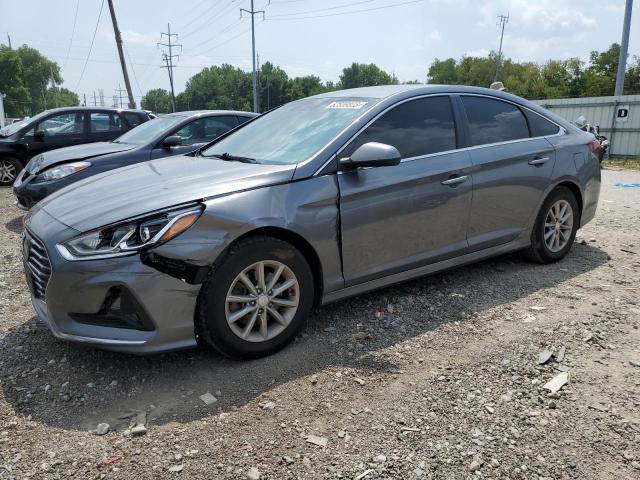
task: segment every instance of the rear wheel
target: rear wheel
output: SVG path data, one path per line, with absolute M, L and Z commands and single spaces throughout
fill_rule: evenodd
M 301 328 L 311 309 L 313 302 L 313 279 L 309 266 L 301 253 L 293 246 L 283 241 L 267 237 L 254 237 L 240 242 L 230 250 L 214 269 L 213 275 L 203 284 L 200 295 L 197 322 L 198 331 L 204 341 L 226 356 L 237 358 L 255 358 L 273 353 L 287 345 Z
M 528 252 L 531 259 L 539 263 L 550 263 L 558 261 L 565 257 L 573 244 L 580 221 L 580 214 L 578 204 L 574 194 L 567 187 L 557 187 L 547 198 L 540 209 L 532 235 L 532 242 Z
M 18 160 L 11 157 L 4 157 L 0 159 L 0 186 L 11 186 L 14 182 L 18 174 L 22 169 L 22 164 Z

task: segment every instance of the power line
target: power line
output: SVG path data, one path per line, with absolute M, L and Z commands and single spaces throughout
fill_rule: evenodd
M 204 21 L 200 25 L 194 28 L 181 36 L 182 40 L 190 36 L 206 27 L 208 28 L 214 23 L 219 20 L 222 16 L 231 11 L 235 6 L 231 3 L 225 5 L 219 10 L 213 13 L 213 15 L 206 17 L 206 13 L 204 12 L 197 18 Z M 212 8 L 208 11 L 211 12 Z
M 297 12 L 272 15 L 268 16 L 270 18 L 289 17 L 290 16 L 302 15 L 321 12 L 333 10 L 350 7 L 356 6 L 362 4 L 371 3 L 378 0 L 362 0 L 357 2 L 352 2 L 345 4 L 324 8 L 317 9 Z
M 129 61 L 136 85 L 140 93 L 142 94 L 142 90 L 138 81 L 133 65 L 134 65 L 132 61 L 127 47 L 125 43 L 124 45 L 123 43 L 125 52 Z
M 265 19 L 268 21 L 270 20 L 275 21 L 282 21 L 295 20 L 310 19 L 331 17 L 361 13 L 397 7 L 407 5 L 426 2 L 428 0 L 410 0 L 393 4 L 350 11 L 344 12 L 339 12 L 327 14 L 295 17 L 284 17 L 270 16 Z
M 104 5 L 104 0 L 102 0 L 100 9 L 98 17 L 91 42 L 89 51 L 86 58 L 80 77 L 76 85 L 75 90 L 77 91 L 81 81 L 84 75 L 88 61 L 92 51 L 96 35 L 100 21 Z
M 502 53 L 502 49 L 504 33 L 505 26 L 509 19 L 509 14 L 505 15 L 501 14 L 497 16 L 498 20 L 497 24 L 501 29 L 501 33 L 498 56 L 496 63 L 496 68 L 493 81 L 496 82 L 498 78 L 498 75 L 501 61 Z
M 76 27 L 78 12 L 80 0 L 77 0 L 76 4 L 74 17 L 72 31 L 70 40 L 65 60 L 64 65 L 65 69 L 67 64 L 74 38 Z
M 216 32 L 215 36 L 210 37 L 203 41 L 195 45 L 192 49 L 196 50 L 200 47 L 212 40 L 217 38 L 223 33 L 224 33 L 238 25 L 242 23 L 242 19 L 236 19 L 235 21 L 228 25 L 224 28 Z M 198 53 L 194 53 L 193 55 L 198 55 Z

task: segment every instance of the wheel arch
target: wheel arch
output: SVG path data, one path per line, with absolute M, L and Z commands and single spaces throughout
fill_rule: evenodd
M 569 180 L 563 180 L 554 186 L 554 187 L 545 197 L 545 198 L 558 187 L 564 187 L 568 189 L 572 192 L 575 197 L 578 204 L 580 219 L 582 218 L 583 204 L 583 196 L 582 192 L 580 188 L 576 183 Z
M 300 251 L 308 263 L 312 273 L 314 285 L 314 306 L 318 306 L 322 300 L 323 292 L 323 274 L 322 265 L 319 257 L 315 249 L 308 240 L 298 233 L 282 227 L 270 226 L 261 226 L 244 233 L 233 240 L 225 249 L 222 253 L 219 258 L 223 258 L 226 252 L 231 249 L 239 242 L 251 237 L 260 236 L 265 236 L 281 240 L 290 244 Z

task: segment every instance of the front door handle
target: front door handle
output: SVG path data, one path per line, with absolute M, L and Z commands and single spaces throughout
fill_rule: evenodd
M 529 161 L 528 164 L 534 166 L 540 166 L 548 162 L 551 159 L 548 157 L 543 157 L 539 158 L 533 158 L 535 159 Z
M 441 182 L 442 185 L 449 186 L 455 186 L 458 184 L 465 182 L 468 178 L 469 177 L 465 175 L 463 176 L 457 176 Z

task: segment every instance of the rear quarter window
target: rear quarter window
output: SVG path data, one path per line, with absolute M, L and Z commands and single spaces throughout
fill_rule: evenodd
M 477 145 L 489 144 L 521 139 L 529 138 L 529 129 L 524 115 L 518 107 L 510 103 L 495 99 L 485 97 L 463 96 L 462 99 L 467 115 L 472 144 Z
M 558 133 L 560 129 L 559 126 L 548 120 L 542 116 L 533 112 L 527 111 L 525 110 L 529 124 L 530 129 L 532 137 L 536 137 L 554 135 Z
M 125 112 L 124 115 L 125 118 L 127 123 L 129 124 L 130 128 L 133 128 L 139 125 L 145 121 L 140 115 L 133 113 L 129 112 Z

